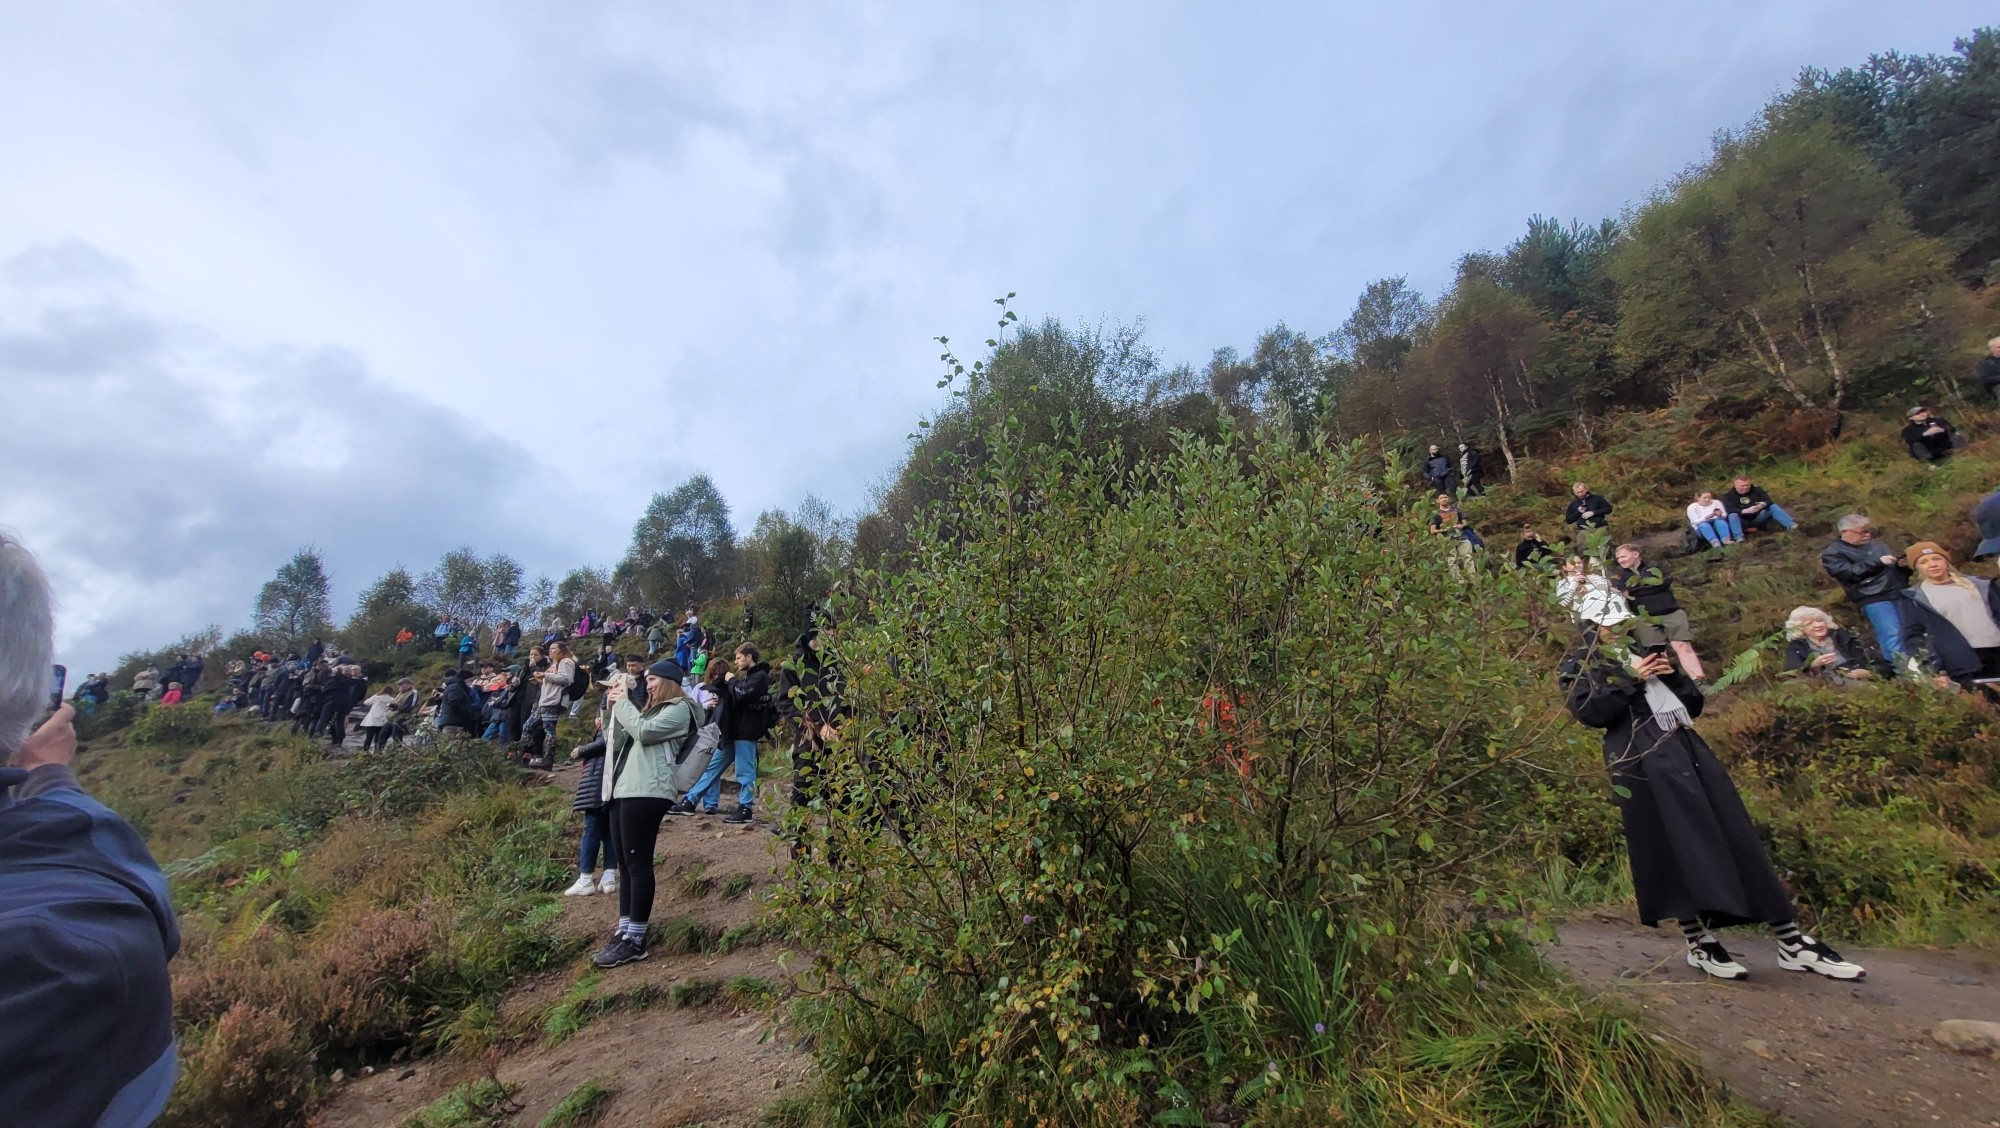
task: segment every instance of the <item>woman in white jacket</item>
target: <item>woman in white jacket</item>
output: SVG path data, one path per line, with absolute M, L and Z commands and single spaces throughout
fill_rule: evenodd
M 1744 538 L 1744 530 L 1740 516 L 1727 511 L 1723 503 L 1714 497 L 1711 491 L 1704 490 L 1685 510 L 1690 524 L 1712 547 L 1741 542 Z

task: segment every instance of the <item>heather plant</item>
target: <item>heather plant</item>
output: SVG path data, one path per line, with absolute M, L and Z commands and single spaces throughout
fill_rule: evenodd
M 1368 1071 L 1421 1069 L 1396 1046 L 1418 1016 L 1442 1037 L 1479 982 L 1524 984 L 1521 943 L 1483 918 L 1487 877 L 1509 863 L 1538 802 L 1536 752 L 1564 719 L 1540 660 L 1550 624 L 1538 594 L 1506 575 L 1453 576 L 1448 547 L 1411 520 L 1379 513 L 1351 451 L 1308 443 L 1182 437 L 1167 456 L 1135 467 L 1060 444 L 1023 445 L 996 435 L 985 463 L 912 530 L 912 567 L 896 575 L 864 574 L 822 637 L 853 710 L 825 762 L 826 795 L 793 817 L 801 840 L 792 880 L 774 899 L 791 941 L 818 954 L 802 1009 L 827 1075 L 815 1105 L 826 1122 L 1195 1123 L 1213 1105 L 1386 1113 Z

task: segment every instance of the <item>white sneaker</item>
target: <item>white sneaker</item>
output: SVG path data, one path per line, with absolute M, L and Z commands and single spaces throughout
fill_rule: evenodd
M 589 895 L 597 891 L 592 878 L 589 874 L 580 874 L 575 883 L 564 891 L 564 896 L 580 896 Z
M 617 880 L 616 871 L 607 869 L 603 874 L 597 890 L 605 894 L 615 893 L 617 888 Z
M 1812 972 L 1835 980 L 1857 980 L 1865 977 L 1865 969 L 1846 960 L 1831 948 L 1807 935 L 1801 934 L 1801 944 L 1796 946 L 1780 943 L 1778 963 L 1781 969 Z
M 1749 972 L 1746 967 L 1735 961 L 1723 945 L 1712 936 L 1704 935 L 1698 943 L 1689 947 L 1687 954 L 1688 964 L 1712 977 L 1727 980 L 1740 980 L 1748 977 Z

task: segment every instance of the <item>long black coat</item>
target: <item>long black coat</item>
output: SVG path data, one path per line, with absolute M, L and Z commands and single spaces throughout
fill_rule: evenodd
M 1663 732 L 1647 704 L 1642 684 L 1626 667 L 1592 643 L 1565 658 L 1561 678 L 1570 712 L 1584 725 L 1604 730 L 1603 747 L 1612 782 L 1623 792 L 1613 799 L 1620 808 L 1641 922 L 1651 926 L 1664 919 L 1686 922 L 1699 920 L 1716 927 L 1735 924 L 1788 922 L 1796 917 L 1792 899 L 1775 874 L 1739 796 L 1719 759 L 1689 726 Z M 1699 687 L 1677 671 L 1660 679 L 1681 699 L 1691 717 L 1699 717 L 1705 700 Z

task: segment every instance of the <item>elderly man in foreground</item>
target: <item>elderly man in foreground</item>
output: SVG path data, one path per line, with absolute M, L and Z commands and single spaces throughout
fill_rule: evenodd
M 53 605 L 46 577 L 19 540 L 0 531 L 0 764 L 0 891 L 0 1062 L 0 1125 L 138 1127 L 154 1122 L 165 1105 L 176 1075 L 168 963 L 180 939 L 164 878 L 137 834 L 113 812 L 83 793 L 70 766 L 77 751 L 72 709 L 64 704 L 47 717 L 52 670 Z

